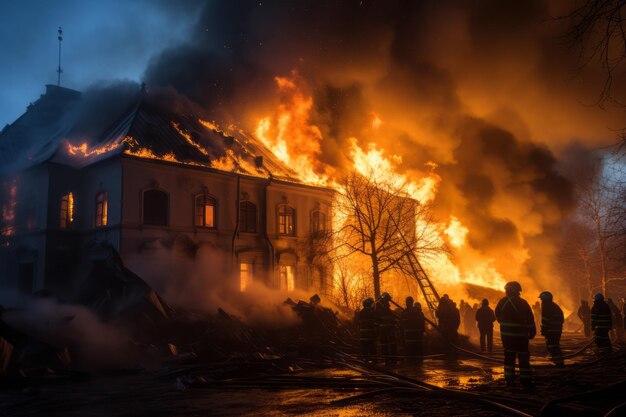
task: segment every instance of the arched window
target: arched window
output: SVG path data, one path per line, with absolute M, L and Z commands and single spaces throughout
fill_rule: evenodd
M 216 199 L 206 194 L 200 194 L 195 197 L 195 226 L 199 227 L 216 228 L 217 226 L 217 203 Z
M 165 226 L 168 224 L 169 205 L 169 197 L 167 193 L 163 191 L 155 189 L 145 190 L 143 194 L 143 224 Z
M 66 229 L 70 227 L 74 220 L 74 197 L 72 192 L 70 192 L 61 197 L 60 208 L 60 229 Z
M 281 264 L 279 268 L 280 276 L 280 289 L 284 291 L 291 291 L 295 290 L 296 286 L 295 266 L 293 265 Z
M 97 194 L 96 199 L 96 209 L 95 226 L 98 227 L 106 226 L 108 221 L 108 192 L 102 192 Z
M 295 217 L 296 213 L 294 208 L 289 206 L 285 204 L 281 204 L 278 208 L 278 232 L 280 235 L 295 236 Z
M 249 201 L 244 201 L 240 203 L 239 222 L 240 220 L 239 231 L 245 232 L 256 233 L 257 229 L 257 209 L 256 205 Z
M 326 229 L 326 216 L 322 211 L 316 210 L 311 213 L 311 232 L 315 234 L 316 233 L 324 232 Z

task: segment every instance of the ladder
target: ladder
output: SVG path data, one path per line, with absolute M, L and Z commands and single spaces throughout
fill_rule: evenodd
M 407 252 L 406 259 L 409 268 L 406 268 L 407 265 L 401 265 L 401 268 L 405 274 L 415 278 L 420 288 L 429 310 L 433 318 L 436 319 L 435 313 L 439 303 L 440 297 L 425 271 L 422 267 L 414 251 Z
M 404 257 L 405 265 L 402 261 L 398 263 L 399 267 L 405 275 L 412 277 L 416 280 L 420 288 L 425 301 L 433 319 L 436 321 L 436 311 L 439 304 L 440 297 L 425 271 L 422 267 L 413 249 L 407 240 L 398 223 L 392 214 L 388 213 L 390 218 L 393 222 L 395 227 L 405 246 L 409 249 Z

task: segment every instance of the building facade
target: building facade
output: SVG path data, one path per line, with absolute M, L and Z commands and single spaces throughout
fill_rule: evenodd
M 0 204 L 2 215 L 0 232 L 0 286 L 26 295 L 44 289 L 59 294 L 69 293 L 104 258 L 108 244 L 118 251 L 124 260 L 145 256 L 165 245 L 192 257 L 201 246 L 222 255 L 223 265 L 216 266 L 216 272 L 244 292 L 255 279 L 270 287 L 287 291 L 302 289 L 325 293 L 331 284 L 332 273 L 316 238 L 330 229 L 332 190 L 303 184 L 265 148 L 251 138 L 237 139 L 153 103 L 153 98 L 145 91 L 112 121 L 102 121 L 102 130 L 85 140 L 78 127 L 82 99 L 80 93 L 49 85 L 48 90 L 20 119 L 5 128 L 0 136 L 0 158 L 4 158 Z M 59 119 L 66 119 L 60 128 Z

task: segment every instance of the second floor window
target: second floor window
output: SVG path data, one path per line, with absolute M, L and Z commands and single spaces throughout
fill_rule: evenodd
M 320 211 L 315 211 L 311 213 L 311 233 L 320 233 L 326 230 L 326 215 Z
M 212 197 L 206 194 L 202 194 L 195 197 L 195 226 L 200 227 L 215 228 L 217 227 L 216 216 L 216 200 Z
M 74 220 L 74 196 L 72 192 L 69 193 L 61 197 L 60 208 L 60 225 L 59 223 L 61 229 L 66 229 L 70 227 Z
M 248 201 L 244 201 L 240 203 L 240 227 L 239 231 L 245 232 L 256 233 L 257 229 L 257 210 L 256 205 Z
M 169 197 L 167 193 L 163 191 L 155 189 L 145 190 L 143 194 L 143 223 L 147 225 L 151 225 L 166 226 L 168 223 L 169 201 Z
M 282 235 L 293 236 L 295 235 L 295 209 L 287 205 L 283 204 L 278 207 L 278 233 Z
M 96 197 L 96 209 L 95 226 L 98 227 L 106 226 L 108 219 L 108 192 L 100 192 Z

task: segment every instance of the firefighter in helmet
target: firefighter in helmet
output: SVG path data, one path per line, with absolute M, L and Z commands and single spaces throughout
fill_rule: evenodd
M 598 293 L 594 295 L 594 302 L 591 311 L 591 330 L 592 328 L 595 343 L 600 354 L 610 353 L 612 349 L 609 333 L 612 328 L 612 313 L 610 307 L 604 300 L 603 294 Z
M 425 318 L 419 303 L 414 303 L 413 297 L 409 296 L 406 299 L 406 307 L 402 312 L 400 318 L 400 323 L 404 340 L 405 352 L 409 362 L 413 364 L 421 362 L 423 354 L 423 337 L 425 329 Z
M 482 299 L 482 306 L 476 311 L 475 318 L 480 334 L 480 345 L 482 353 L 486 350 L 491 353 L 493 350 L 493 333 L 494 323 L 496 319 L 493 310 L 489 307 L 489 303 L 488 299 Z
M 376 315 L 374 309 L 374 301 L 372 298 L 368 298 L 362 301 L 363 308 L 357 312 L 357 323 L 359 331 L 359 339 L 361 348 L 361 352 L 365 359 L 369 361 L 375 361 L 376 357 Z
M 506 385 L 510 387 L 514 383 L 515 377 L 515 363 L 517 358 L 519 362 L 520 372 L 520 382 L 526 388 L 533 388 L 532 375 L 530 364 L 529 341 L 535 337 L 536 330 L 533 312 L 530 306 L 520 295 L 522 288 L 518 282 L 512 281 L 505 285 L 506 296 L 499 301 L 495 310 L 496 319 L 500 324 L 501 339 L 504 347 L 504 369 Z
M 547 350 L 551 354 L 553 362 L 560 367 L 564 367 L 564 361 L 560 345 L 560 340 L 563 328 L 564 316 L 562 309 L 553 301 L 553 295 L 547 291 L 543 291 L 539 297 L 542 301 L 541 316 L 541 333 L 545 338 Z
M 376 317 L 378 332 L 378 337 L 380 348 L 380 353 L 384 360 L 386 365 L 395 365 L 396 349 L 396 325 L 397 320 L 396 316 L 389 306 L 392 299 L 389 293 L 385 292 L 384 291 L 376 305 Z

